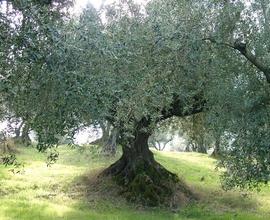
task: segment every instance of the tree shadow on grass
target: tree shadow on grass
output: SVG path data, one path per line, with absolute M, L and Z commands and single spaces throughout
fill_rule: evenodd
M 236 194 L 231 192 L 227 193 L 217 190 L 210 189 L 206 187 L 196 187 L 195 190 L 200 192 L 200 199 L 196 202 L 174 213 L 157 208 L 153 209 L 146 209 L 143 207 L 128 203 L 117 193 L 122 189 L 117 189 L 113 181 L 108 179 L 101 182 L 97 177 L 102 169 L 97 169 L 76 177 L 68 185 L 68 191 L 65 193 L 70 199 L 62 204 L 53 199 L 41 198 L 33 200 L 12 200 L 2 201 L 0 207 L 0 220 L 63 220 L 61 219 L 70 220 L 138 220 L 142 219 L 149 220 L 156 220 L 175 219 L 173 220 L 196 219 L 200 220 L 207 219 L 215 220 L 220 219 L 237 219 L 241 220 L 270 219 L 268 218 L 260 218 L 254 214 L 250 213 L 246 214 L 247 210 L 252 209 L 257 205 L 255 200 L 247 197 L 243 199 L 240 194 Z M 2 216 L 7 217 L 2 219 Z
M 97 207 L 90 206 L 86 201 L 74 201 L 71 203 L 65 203 L 63 204 L 45 200 L 36 200 L 32 201 L 26 200 L 21 201 L 19 200 L 9 200 L 0 202 L 0 219 L 3 220 L 128 220 L 139 220 L 143 219 L 150 220 L 154 220 L 158 219 L 162 220 L 173 219 L 172 216 L 168 216 L 164 213 L 143 212 L 137 210 L 133 210 L 127 207 L 121 207 L 115 206 L 110 200 L 110 204 L 103 201 L 103 203 L 96 203 Z
M 262 213 L 258 213 L 258 208 L 259 202 L 254 198 L 242 195 L 238 192 L 226 192 L 219 189 L 210 189 L 206 187 L 192 187 L 197 194 L 198 192 L 199 199 L 196 201 L 178 210 L 173 212 L 170 210 L 162 208 L 149 208 L 143 207 L 137 204 L 127 202 L 119 193 L 122 189 L 117 187 L 113 181 L 109 179 L 100 181 L 97 177 L 102 170 L 98 169 L 74 179 L 70 188 L 73 193 L 77 191 L 78 195 L 77 199 L 81 199 L 86 206 L 87 209 L 92 210 L 100 214 L 105 213 L 109 216 L 107 219 L 114 219 L 114 216 L 118 216 L 124 214 L 133 216 L 136 219 L 173 219 L 177 220 L 192 219 L 199 219 L 197 220 L 210 219 L 214 220 L 221 219 L 236 219 L 243 220 L 270 219 L 269 217 Z M 141 218 L 144 216 L 151 216 L 148 218 Z M 155 218 L 152 218 L 154 213 Z M 131 219 L 129 218 L 122 218 L 125 219 Z M 118 219 L 123 219 L 121 218 L 115 218 Z

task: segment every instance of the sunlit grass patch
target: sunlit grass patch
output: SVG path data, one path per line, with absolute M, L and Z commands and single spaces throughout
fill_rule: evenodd
M 0 166 L 0 220 L 56 220 L 60 219 L 75 220 L 99 220 L 107 219 L 110 220 L 135 220 L 144 219 L 148 220 L 165 219 L 181 220 L 188 219 L 241 219 L 245 220 L 262 219 L 270 219 L 270 190 L 266 187 L 259 193 L 249 193 L 247 194 L 236 191 L 224 192 L 221 188 L 219 182 L 218 173 L 215 169 L 215 160 L 205 155 L 194 153 L 179 153 L 165 152 L 163 153 L 155 152 L 155 156 L 160 163 L 170 170 L 178 174 L 189 185 L 197 192 L 200 197 L 198 201 L 173 212 L 157 208 L 155 209 L 147 209 L 128 203 L 118 195 L 111 192 L 112 186 L 108 181 L 104 186 L 98 188 L 90 184 L 102 169 L 110 164 L 117 159 L 119 155 L 115 158 L 99 157 L 91 155 L 91 150 L 87 149 L 74 149 L 67 147 L 59 147 L 60 157 L 56 164 L 47 168 L 46 159 L 46 154 L 38 153 L 34 148 L 22 148 L 17 160 L 25 162 L 24 172 L 14 174 L 8 171 L 9 167 Z

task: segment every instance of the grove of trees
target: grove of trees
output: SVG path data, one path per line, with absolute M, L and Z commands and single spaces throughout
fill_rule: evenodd
M 119 185 L 125 188 L 125 195 L 129 198 L 150 205 L 156 205 L 162 203 L 173 194 L 175 189 L 180 186 L 185 193 L 190 194 L 177 176 L 169 171 L 156 161 L 148 145 L 148 140 L 159 123 L 173 117 L 190 117 L 203 113 L 206 128 L 219 142 L 220 166 L 225 168 L 222 178 L 225 188 L 240 187 L 253 187 L 270 181 L 270 147 L 269 142 L 270 98 L 269 94 L 270 72 L 270 0 L 226 0 L 222 1 L 210 0 L 151 0 L 144 9 L 131 0 L 121 0 L 109 5 L 98 11 L 89 5 L 78 18 L 68 15 L 69 1 L 58 0 L 42 1 L 32 0 L 16 1 L 1 0 L 0 5 L 0 94 L 1 106 L 26 122 L 38 135 L 38 149 L 42 151 L 57 144 L 58 136 L 73 135 L 79 127 L 104 121 L 110 123 L 117 131 L 117 142 L 122 148 L 123 154 L 119 160 L 103 171 L 102 176 L 112 176 Z

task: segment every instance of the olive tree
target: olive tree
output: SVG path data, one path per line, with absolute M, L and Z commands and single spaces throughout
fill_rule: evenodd
M 269 153 L 269 97 L 269 33 L 269 0 L 250 1 L 248 2 L 239 0 L 237 1 L 225 1 L 214 6 L 215 16 L 217 22 L 213 30 L 205 39 L 210 45 L 215 54 L 212 61 L 214 68 L 219 68 L 217 73 L 211 74 L 211 80 L 209 81 L 212 85 L 208 91 L 209 103 L 212 107 L 209 113 L 209 121 L 212 125 L 218 134 L 224 134 L 221 140 L 220 146 L 223 153 L 220 165 L 227 169 L 224 175 L 225 185 L 228 189 L 235 186 L 244 187 L 253 187 L 269 181 L 270 168 Z
M 131 199 L 139 200 L 149 205 L 156 205 L 163 202 L 172 195 L 178 186 L 185 194 L 190 195 L 190 191 L 183 184 L 179 184 L 179 178 L 156 161 L 148 146 L 148 140 L 158 123 L 173 117 L 184 117 L 203 112 L 209 125 L 209 129 L 216 131 L 216 135 L 224 134 L 221 165 L 226 168 L 224 176 L 228 186 L 249 186 L 268 181 L 270 172 L 268 139 L 269 135 L 269 85 L 267 64 L 258 58 L 262 56 L 267 57 L 267 52 L 260 54 L 267 46 L 267 30 L 262 16 L 264 7 L 259 8 L 257 2 L 249 6 L 242 1 L 228 1 L 220 2 L 207 0 L 203 1 L 152 0 L 144 10 L 131 1 L 124 0 L 107 6 L 103 13 L 99 13 L 90 5 L 78 19 L 62 20 L 61 24 L 48 16 L 45 23 L 39 23 L 37 31 L 20 32 L 20 36 L 27 40 L 27 46 L 15 47 L 14 34 L 8 33 L 12 29 L 5 20 L 2 26 L 6 28 L 7 39 L 11 39 L 11 44 L 7 41 L 0 47 L 8 51 L 0 60 L 4 67 L 1 71 L 3 94 L 7 103 L 22 117 L 30 122 L 33 129 L 38 132 L 39 142 L 39 149 L 43 150 L 57 143 L 57 135 L 73 134 L 81 125 L 106 120 L 119 130 L 118 142 L 122 147 L 123 153 L 120 159 L 102 172 L 102 176 L 112 176 L 125 190 L 125 195 Z M 48 6 L 40 6 L 42 14 L 49 15 L 51 11 Z M 251 46 L 238 39 L 243 36 L 251 39 Z M 30 19 L 30 24 L 35 26 L 34 19 Z

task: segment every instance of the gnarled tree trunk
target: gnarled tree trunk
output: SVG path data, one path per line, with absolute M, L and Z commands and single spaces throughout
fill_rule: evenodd
M 135 128 L 134 137 L 128 139 L 121 137 L 120 140 L 123 149 L 123 153 L 120 159 L 108 168 L 104 170 L 102 174 L 107 176 L 111 176 L 116 180 L 118 184 L 124 187 L 125 195 L 129 200 L 141 202 L 146 205 L 155 206 L 163 203 L 172 196 L 176 188 L 176 184 L 180 182 L 177 176 L 166 169 L 155 160 L 153 154 L 149 149 L 148 144 L 148 139 L 152 133 L 148 130 L 149 122 L 145 119 L 144 119 L 137 123 Z M 188 192 L 187 187 L 182 191 Z
M 123 149 L 123 153 L 120 159 L 102 172 L 101 176 L 110 176 L 114 178 L 120 186 L 124 187 L 124 193 L 129 200 L 139 201 L 146 205 L 155 206 L 169 202 L 171 204 L 173 196 L 176 190 L 187 198 L 194 198 L 194 195 L 191 191 L 177 176 L 177 175 L 170 172 L 155 160 L 153 154 L 149 149 L 148 140 L 153 131 L 150 129 L 151 125 L 150 117 L 145 117 L 138 121 L 134 122 L 131 137 L 126 135 L 126 133 L 123 129 L 119 131 L 119 138 L 118 140 Z M 205 102 L 202 95 L 198 93 L 192 100 L 191 105 L 188 105 L 190 109 L 185 109 L 186 103 L 178 97 L 176 95 L 170 107 L 165 109 L 161 112 L 162 117 L 151 123 L 157 123 L 162 120 L 165 120 L 174 116 L 182 117 L 202 112 L 203 107 Z

